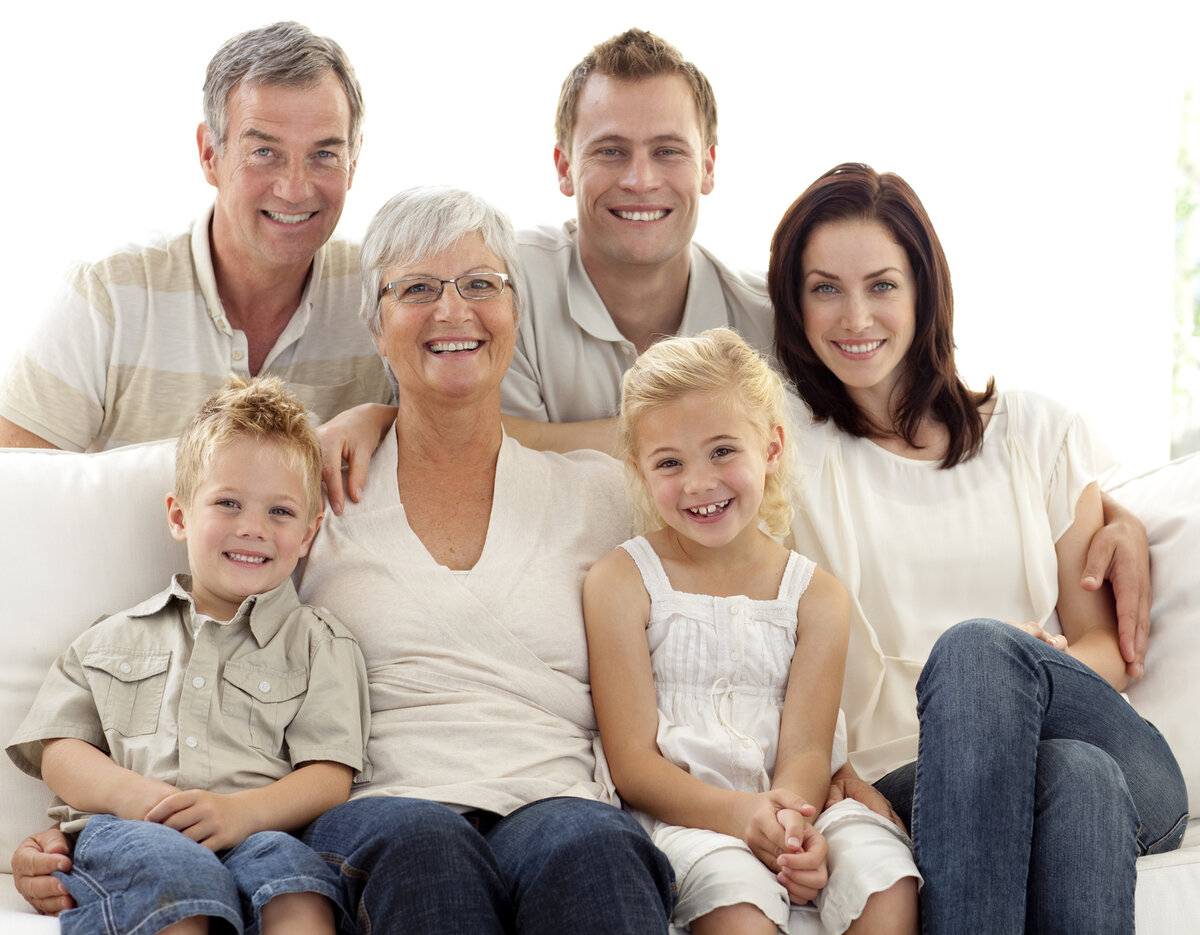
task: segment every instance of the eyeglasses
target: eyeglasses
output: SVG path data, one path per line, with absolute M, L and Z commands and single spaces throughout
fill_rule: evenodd
M 391 291 L 398 302 L 404 304 L 422 304 L 434 302 L 442 295 L 445 284 L 453 283 L 460 296 L 466 299 L 476 300 L 496 297 L 502 294 L 509 280 L 508 275 L 496 273 L 467 274 L 452 280 L 441 280 L 433 277 L 405 278 L 388 283 L 379 290 L 378 300 Z

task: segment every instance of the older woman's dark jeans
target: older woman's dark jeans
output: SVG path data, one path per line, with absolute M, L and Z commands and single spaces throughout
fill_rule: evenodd
M 345 912 L 359 935 L 397 932 L 406 935 L 607 935 L 667 933 L 672 900 L 672 868 L 634 819 L 620 809 L 588 799 L 565 797 L 535 801 L 500 820 L 483 835 L 450 807 L 422 800 L 382 796 L 354 799 L 327 812 L 309 827 L 304 840 L 340 874 Z

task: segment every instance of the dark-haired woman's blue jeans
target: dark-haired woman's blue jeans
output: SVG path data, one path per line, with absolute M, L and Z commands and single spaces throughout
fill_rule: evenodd
M 356 933 L 419 935 L 512 935 L 649 935 L 666 932 L 672 904 L 672 873 L 669 863 L 631 816 L 615 807 L 591 800 L 565 797 L 540 800 L 515 811 L 481 833 L 451 808 L 424 800 L 380 796 L 359 798 L 333 808 L 309 827 L 304 840 L 340 874 L 343 896 L 342 906 Z
M 936 643 L 917 685 L 920 740 L 918 761 L 881 779 L 876 786 L 905 812 L 905 788 L 916 774 L 910 827 L 924 882 L 920 904 L 926 933 L 1133 933 L 1137 856 L 1178 848 L 1187 823 L 1187 793 L 1179 768 L 1162 735 L 1092 670 L 1057 649 L 999 620 L 972 620 L 950 628 Z

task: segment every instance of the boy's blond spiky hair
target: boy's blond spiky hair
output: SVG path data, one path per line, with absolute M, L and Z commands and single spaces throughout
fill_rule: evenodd
M 196 490 L 202 482 L 216 454 L 229 443 L 244 438 L 273 443 L 280 447 L 288 464 L 302 476 L 308 499 L 307 521 L 311 522 L 322 506 L 321 483 L 322 460 L 320 443 L 303 406 L 285 387 L 279 377 L 260 377 L 248 380 L 235 376 L 205 401 L 182 433 L 176 448 L 175 496 L 182 505 L 190 508 Z

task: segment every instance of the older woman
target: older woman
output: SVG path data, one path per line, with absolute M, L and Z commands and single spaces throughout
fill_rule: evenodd
M 367 663 L 373 714 L 369 747 L 375 778 L 308 828 L 307 841 L 339 870 L 344 889 L 343 909 L 357 930 L 426 933 L 666 933 L 671 901 L 670 866 L 633 819 L 618 808 L 599 746 L 590 696 L 580 592 L 589 565 L 629 535 L 631 522 L 616 463 L 594 452 L 565 456 L 529 451 L 503 435 L 500 419 L 500 382 L 512 356 L 518 310 L 516 242 L 508 219 L 482 200 L 461 190 L 412 189 L 388 201 L 371 223 L 362 247 L 363 315 L 399 389 L 396 424 L 374 456 L 361 501 L 328 520 L 310 555 L 300 590 L 306 602 L 329 606 L 357 636 Z
M 532 452 L 505 438 L 500 423 L 500 383 L 512 355 L 518 309 L 516 244 L 508 219 L 474 195 L 450 189 L 416 189 L 394 197 L 375 215 L 362 246 L 363 315 L 398 386 L 397 424 L 376 453 L 361 501 L 327 524 L 301 582 L 306 600 L 331 606 L 359 638 L 369 668 L 373 721 L 369 750 L 376 777 L 355 799 L 318 819 L 307 833 L 311 845 L 341 866 L 348 909 L 368 931 L 398 918 L 413 932 L 634 933 L 666 931 L 671 871 L 634 822 L 618 809 L 596 742 L 579 594 L 588 565 L 627 533 L 629 521 L 614 465 L 596 454 L 565 457 Z

